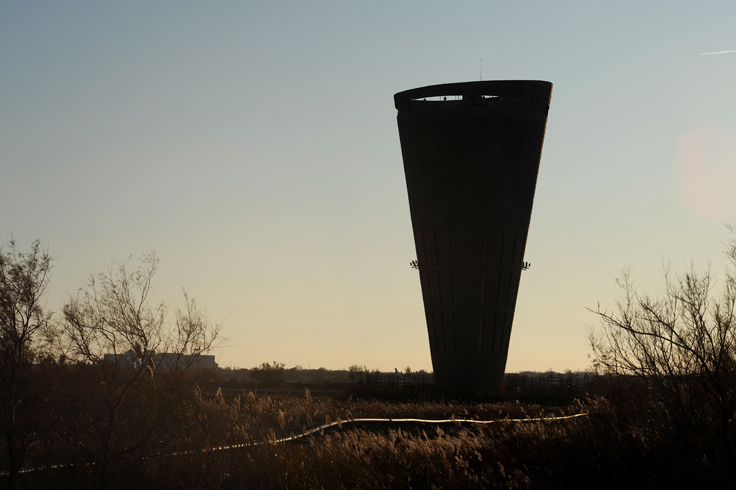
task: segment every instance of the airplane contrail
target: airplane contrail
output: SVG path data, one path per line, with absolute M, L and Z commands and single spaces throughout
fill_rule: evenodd
M 711 52 L 703 53 L 698 54 L 700 55 L 711 55 L 728 53 L 732 53 L 736 52 L 736 50 L 730 50 L 726 51 Z

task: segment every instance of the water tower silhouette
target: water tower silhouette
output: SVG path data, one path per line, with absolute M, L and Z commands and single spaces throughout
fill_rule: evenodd
M 436 383 L 442 390 L 471 392 L 494 391 L 500 385 L 504 373 L 521 272 L 528 267 L 524 255 L 552 89 L 552 83 L 541 81 L 483 81 L 428 86 L 398 93 L 394 95 L 417 259 Z

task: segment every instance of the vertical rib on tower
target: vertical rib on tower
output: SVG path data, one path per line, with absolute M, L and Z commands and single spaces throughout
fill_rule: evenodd
M 444 390 L 481 391 L 496 390 L 503 377 L 532 208 L 552 88 L 552 83 L 540 81 L 485 81 L 428 86 L 398 93 L 394 96 L 421 284 L 435 378 L 438 385 Z

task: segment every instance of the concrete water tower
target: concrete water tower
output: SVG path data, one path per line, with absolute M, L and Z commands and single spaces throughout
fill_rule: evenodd
M 417 259 L 436 383 L 442 390 L 479 392 L 496 390 L 503 378 L 521 273 L 527 266 L 524 256 L 552 89 L 552 83 L 541 81 L 483 81 L 428 86 L 398 93 L 394 95 Z

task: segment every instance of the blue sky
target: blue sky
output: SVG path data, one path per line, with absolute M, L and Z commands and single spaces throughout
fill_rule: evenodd
M 679 270 L 692 259 L 715 270 L 724 266 L 722 252 L 729 235 L 723 224 L 735 222 L 736 152 L 736 53 L 701 57 L 700 53 L 736 49 L 734 2 L 400 2 L 6 2 L 0 4 L 0 241 L 14 235 L 22 249 L 39 237 L 56 259 L 48 307 L 54 309 L 84 283 L 85 274 L 101 271 L 112 261 L 156 249 L 161 258 L 154 299 L 180 304 L 182 286 L 208 308 L 211 318 L 223 322 L 228 345 L 217 352 L 220 365 L 251 367 L 267 360 L 339 369 L 356 363 L 385 370 L 405 367 L 431 369 L 418 276 L 407 264 L 415 257 L 392 95 L 401 90 L 432 84 L 480 79 L 481 58 L 484 79 L 540 79 L 555 83 L 526 254 L 533 267 L 522 276 L 507 371 L 587 368 L 586 326 L 597 322 L 585 307 L 612 307 L 617 293 L 613 278 L 629 262 L 644 289 L 655 289 L 664 262 Z

